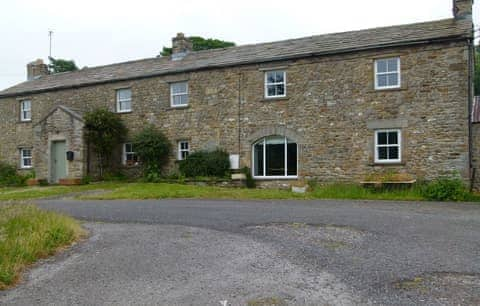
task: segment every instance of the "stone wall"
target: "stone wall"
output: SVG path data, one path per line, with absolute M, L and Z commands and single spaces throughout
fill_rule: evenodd
M 467 44 L 458 42 L 433 44 L 413 47 L 403 47 L 264 64 L 201 71 L 42 93 L 28 96 L 32 101 L 32 123 L 19 123 L 19 101 L 22 97 L 0 99 L 0 126 L 3 132 L 0 159 L 18 164 L 18 146 L 32 145 L 33 126 L 54 106 L 59 104 L 87 111 L 101 106 L 115 111 L 115 89 L 128 87 L 132 89 L 132 112 L 117 115 L 124 119 L 130 131 L 129 137 L 149 123 L 161 128 L 174 143 L 174 149 L 178 140 L 189 140 L 192 151 L 219 146 L 234 154 L 240 154 L 240 165 L 251 167 L 252 144 L 255 140 L 273 133 L 287 136 L 299 143 L 299 176 L 324 181 L 359 181 L 369 174 L 383 171 L 406 172 L 418 178 L 432 179 L 440 175 L 457 172 L 467 181 L 469 177 L 468 152 L 468 83 Z M 373 160 L 374 128 L 378 126 L 402 128 L 403 144 L 402 164 L 394 165 L 376 165 Z M 399 55 L 401 59 L 402 85 L 401 89 L 374 91 L 374 59 Z M 264 100 L 264 69 L 279 67 L 287 71 L 287 98 Z M 183 80 L 189 81 L 189 106 L 185 108 L 170 108 L 169 82 Z M 35 168 L 41 162 L 34 160 Z M 176 151 L 171 160 L 175 160 Z

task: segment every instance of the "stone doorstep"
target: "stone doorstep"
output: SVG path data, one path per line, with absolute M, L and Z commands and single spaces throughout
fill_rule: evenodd
M 74 185 L 81 185 L 82 181 L 81 179 L 77 178 L 65 178 L 63 179 L 59 179 L 59 185 L 69 186 Z

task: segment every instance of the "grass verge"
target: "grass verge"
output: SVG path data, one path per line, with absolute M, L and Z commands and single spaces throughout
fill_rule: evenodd
M 80 238 L 85 234 L 79 223 L 72 218 L 55 213 L 41 210 L 35 206 L 26 204 L 0 205 L 0 290 L 5 289 L 13 285 L 19 280 L 21 272 L 29 265 L 40 259 L 51 255 L 61 248 L 69 245 Z

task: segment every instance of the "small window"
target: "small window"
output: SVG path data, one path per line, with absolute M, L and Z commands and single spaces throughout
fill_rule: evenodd
M 20 156 L 21 160 L 20 163 L 21 168 L 25 169 L 32 168 L 32 151 L 31 149 L 23 148 L 21 149 L 20 150 Z
M 381 59 L 375 60 L 375 88 L 380 89 L 399 88 L 401 84 L 400 65 L 400 58 L 396 57 L 398 58 Z
M 123 163 L 130 166 L 133 165 L 137 165 L 138 163 L 138 158 L 134 150 L 134 147 L 132 143 L 125 143 L 124 146 Z
M 188 104 L 188 83 L 186 82 L 178 82 L 174 83 L 170 83 L 171 102 L 171 107 L 180 107 L 187 106 Z
M 117 95 L 117 112 L 121 113 L 122 112 L 130 112 L 131 110 L 131 104 L 132 100 L 131 95 L 131 89 L 120 89 L 116 91 Z
M 20 117 L 21 121 L 31 121 L 31 101 L 29 100 L 22 100 L 20 104 L 20 113 L 21 113 Z
M 187 158 L 189 154 L 189 145 L 188 141 L 179 141 L 178 144 L 178 160 L 183 160 Z
M 400 130 L 379 130 L 375 132 L 375 163 L 393 163 L 401 161 L 401 134 Z
M 265 74 L 265 98 L 286 97 L 286 71 L 266 71 Z

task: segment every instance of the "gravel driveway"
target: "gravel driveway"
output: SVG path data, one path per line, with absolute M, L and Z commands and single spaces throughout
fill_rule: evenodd
M 159 201 L 51 201 L 38 203 L 43 207 L 66 213 L 86 221 L 85 225 L 91 232 L 90 238 L 62 254 L 37 266 L 27 273 L 25 282 L 15 289 L 0 293 L 0 304 L 11 305 L 54 304 L 58 305 L 97 304 L 223 305 L 221 301 L 227 301 L 227 305 L 341 305 L 375 304 L 480 305 L 480 206 L 463 204 L 352 201 L 242 201 L 163 200 Z

